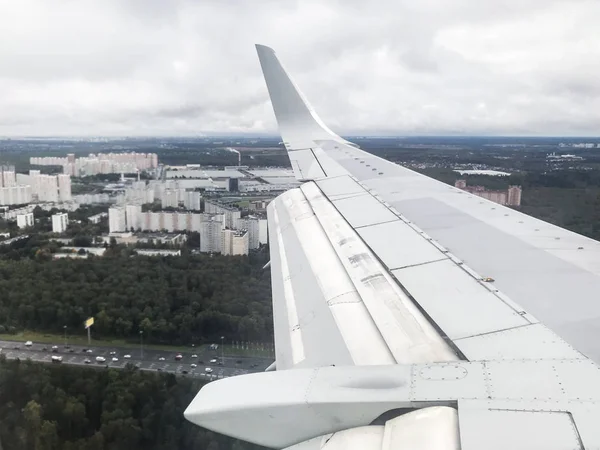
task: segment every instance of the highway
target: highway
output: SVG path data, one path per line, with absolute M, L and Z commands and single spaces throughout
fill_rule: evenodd
M 62 356 L 62 364 L 123 369 L 127 363 L 134 364 L 142 370 L 165 372 L 211 380 L 254 372 L 264 371 L 271 363 L 270 359 L 253 357 L 231 356 L 224 355 L 223 365 L 209 362 L 213 359 L 221 360 L 221 351 L 209 350 L 208 346 L 203 346 L 195 352 L 181 352 L 183 358 L 178 361 L 174 358 L 179 352 L 173 351 L 148 349 L 144 348 L 142 359 L 141 348 L 104 347 L 73 345 L 66 349 L 62 344 L 43 344 L 35 343 L 29 347 L 25 346 L 25 342 L 7 341 L 0 341 L 1 353 L 9 359 L 29 359 L 40 362 L 51 362 L 51 356 L 55 355 Z M 107 360 L 101 363 L 95 362 L 98 355 L 103 357 Z M 212 368 L 212 373 L 205 372 L 207 367 Z M 56 352 L 51 351 L 53 345 L 58 347 Z M 196 368 L 191 367 L 192 363 L 197 364 Z M 114 356 L 118 361 L 111 361 Z M 129 358 L 124 357 L 129 354 Z

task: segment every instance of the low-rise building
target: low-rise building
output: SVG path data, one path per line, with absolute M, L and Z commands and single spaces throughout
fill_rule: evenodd
M 19 228 L 23 228 L 32 227 L 34 224 L 34 216 L 32 212 L 30 213 L 20 214 L 16 216 L 17 221 L 17 225 Z
M 91 223 L 96 224 L 100 223 L 100 221 L 104 218 L 108 217 L 108 213 L 101 213 L 88 217 L 88 219 Z
M 136 253 L 139 255 L 148 256 L 181 256 L 181 250 L 156 249 L 136 249 Z

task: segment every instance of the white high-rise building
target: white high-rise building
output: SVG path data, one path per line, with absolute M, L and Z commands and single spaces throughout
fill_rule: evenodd
M 72 201 L 71 184 L 71 179 L 70 175 L 64 174 L 59 174 L 57 177 L 58 181 L 59 196 L 59 200 L 63 202 Z
M 205 200 L 205 212 L 213 214 L 224 214 L 224 226 L 227 228 L 235 228 L 238 220 L 241 218 L 241 212 L 238 208 L 225 205 L 219 203 L 215 201 Z
M 223 229 L 221 233 L 221 253 L 224 255 L 247 255 L 249 250 L 248 243 L 248 233 L 245 229 L 241 231 L 237 230 Z
M 68 214 L 66 213 L 58 213 L 60 214 L 56 214 L 52 215 L 52 231 L 55 233 L 61 233 L 65 231 L 66 231 L 68 224 Z
M 217 253 L 221 252 L 221 248 L 222 238 L 221 234 L 222 228 L 222 222 L 215 220 L 209 220 L 211 221 L 202 222 L 200 229 L 200 252 L 213 252 Z
M 259 243 L 262 244 L 268 244 L 268 221 L 265 219 L 259 219 Z
M 125 232 L 127 228 L 126 217 L 126 212 L 124 208 L 120 207 L 110 207 L 109 210 L 109 233 L 118 232 Z
M 39 170 L 30 170 L 29 175 L 21 174 L 16 174 L 16 182 L 20 185 L 27 185 L 31 186 L 31 192 L 33 199 L 37 200 L 40 202 L 58 202 L 61 198 L 59 195 L 59 177 L 64 175 L 49 175 L 41 174 Z M 60 182 L 64 191 L 64 201 L 67 201 L 71 200 L 71 191 L 70 178 L 63 178 Z
M 142 209 L 141 205 L 126 205 L 126 226 L 129 231 L 132 227 L 135 231 L 136 230 L 140 229 L 142 224 L 141 223 Z
M 0 187 L 10 187 L 15 186 L 17 185 L 16 180 L 16 173 L 13 171 L 6 171 L 2 170 L 0 173 Z
M 58 181 L 57 176 L 40 174 L 36 177 L 39 179 L 39 189 L 37 193 L 38 199 L 41 202 L 59 202 L 58 187 Z
M 202 197 L 200 192 L 191 191 L 187 191 L 184 195 L 184 207 L 189 210 L 194 210 L 201 211 L 201 199 Z
M 21 214 L 17 215 L 17 225 L 19 228 L 23 228 L 32 227 L 34 224 L 34 217 L 33 213 L 28 213 L 24 214 Z
M 175 208 L 178 207 L 178 191 L 174 189 L 173 190 L 169 189 L 163 192 L 161 199 L 161 207 L 164 208 L 171 207 Z
M 260 244 L 259 236 L 260 230 L 259 219 L 255 216 L 249 216 L 242 218 L 238 219 L 235 224 L 235 229 L 240 230 L 248 230 L 248 241 L 249 249 L 255 249 L 259 248 Z
M 0 187 L 0 205 L 13 205 L 26 204 L 32 202 L 31 186 L 27 185 L 15 185 L 17 186 L 4 187 Z

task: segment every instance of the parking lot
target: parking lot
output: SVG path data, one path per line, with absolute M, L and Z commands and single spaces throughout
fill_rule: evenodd
M 0 341 L 0 347 L 3 354 L 10 359 L 18 358 L 51 363 L 51 356 L 61 356 L 63 364 L 100 367 L 123 368 L 129 363 L 135 365 L 143 370 L 159 371 L 209 379 L 215 379 L 239 375 L 247 373 L 264 371 L 272 361 L 264 358 L 248 357 L 221 356 L 220 350 L 211 350 L 206 346 L 186 352 L 146 349 L 136 348 L 102 347 L 89 347 L 74 345 L 67 348 L 63 345 L 56 344 L 56 350 L 52 350 L 53 344 L 39 344 L 34 342 L 31 346 L 26 346 L 24 342 Z M 105 358 L 104 362 L 95 361 L 98 356 Z M 175 360 L 178 353 L 183 357 L 179 360 Z M 206 371 L 207 367 L 211 369 L 210 373 Z M 114 357 L 118 361 L 111 361 Z M 209 362 L 216 359 L 218 362 Z M 195 369 L 191 364 L 196 364 Z

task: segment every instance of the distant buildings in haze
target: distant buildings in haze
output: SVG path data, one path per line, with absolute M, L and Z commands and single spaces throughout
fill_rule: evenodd
M 63 173 L 73 176 L 83 176 L 112 173 L 135 173 L 138 171 L 150 170 L 158 167 L 158 156 L 154 153 L 142 153 L 131 152 L 127 153 L 106 153 L 90 154 L 86 157 L 82 157 L 76 158 L 74 154 L 68 154 L 67 157 L 30 157 L 30 165 L 53 166 L 63 166 Z
M 463 179 L 460 179 L 455 182 L 455 187 L 499 204 L 507 206 L 521 206 L 521 201 L 522 191 L 521 186 L 515 186 L 513 185 L 509 186 L 507 190 L 487 190 L 482 186 L 467 186 L 467 182 Z

